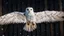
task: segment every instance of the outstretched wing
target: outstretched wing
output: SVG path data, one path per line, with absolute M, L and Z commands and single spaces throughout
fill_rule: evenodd
M 25 18 L 24 13 L 18 12 L 13 12 L 8 14 L 7 14 L 0 17 L 0 25 L 2 25 L 12 23 L 26 23 L 26 16 Z
M 60 11 L 42 11 L 44 12 L 39 12 L 35 13 L 36 17 L 36 23 L 46 22 L 50 22 L 59 21 L 63 21 L 64 19 L 64 18 L 61 18 L 64 16 L 64 12 Z

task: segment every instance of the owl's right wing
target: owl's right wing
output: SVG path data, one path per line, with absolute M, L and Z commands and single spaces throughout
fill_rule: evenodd
M 4 15 L 0 17 L 0 25 L 3 25 L 11 23 L 26 23 L 26 18 L 24 14 L 25 13 L 19 12 L 11 12 L 13 13 L 9 13 Z

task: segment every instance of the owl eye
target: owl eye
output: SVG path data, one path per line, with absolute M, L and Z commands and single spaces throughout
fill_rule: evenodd
M 27 10 L 29 10 L 28 8 Z
M 32 10 L 32 9 L 31 8 L 31 10 Z

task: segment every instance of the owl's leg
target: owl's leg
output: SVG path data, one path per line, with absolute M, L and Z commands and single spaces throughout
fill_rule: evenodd
M 32 31 L 36 29 L 37 27 L 36 23 L 35 22 L 32 22 L 31 26 L 32 24 L 32 28 L 33 30 Z
M 27 21 L 27 22 L 23 29 L 26 31 L 31 32 L 32 31 L 31 26 L 31 25 L 30 21 Z
M 28 21 L 24 27 L 23 29 L 26 31 L 30 32 L 36 29 L 37 25 L 35 23 Z

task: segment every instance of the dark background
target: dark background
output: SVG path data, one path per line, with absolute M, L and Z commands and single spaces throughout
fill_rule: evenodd
M 25 8 L 28 7 L 33 7 L 34 9 L 34 11 L 43 11 L 47 9 L 48 10 L 55 10 L 59 11 L 60 9 L 60 2 L 62 3 L 61 7 L 62 5 L 62 10 L 64 10 L 64 6 L 63 8 L 64 4 L 64 1 L 62 0 L 3 0 L 3 11 L 4 9 L 3 14 L 4 14 L 11 11 L 21 11 L 21 12 L 25 11 Z M 5 11 L 5 12 L 4 13 L 4 11 Z
M 52 23 L 52 22 L 47 23 L 49 22 L 46 22 L 42 23 L 36 25 L 38 26 L 37 29 L 32 32 L 28 32 L 23 30 L 23 26 L 26 24 L 20 23 L 16 24 L 18 23 L 13 24 L 11 23 L 8 25 L 4 25 L 0 28 L 3 28 L 5 30 L 0 30 L 0 36 L 4 36 L 2 35 L 9 36 L 64 36 L 64 23 L 62 22 L 56 22 Z M 62 11 L 64 10 L 64 0 L 2 0 L 2 15 L 7 14 L 5 13 L 9 13 L 13 11 L 19 11 L 24 12 L 26 7 L 33 7 L 34 9 L 34 11 L 42 11 L 49 10 Z

